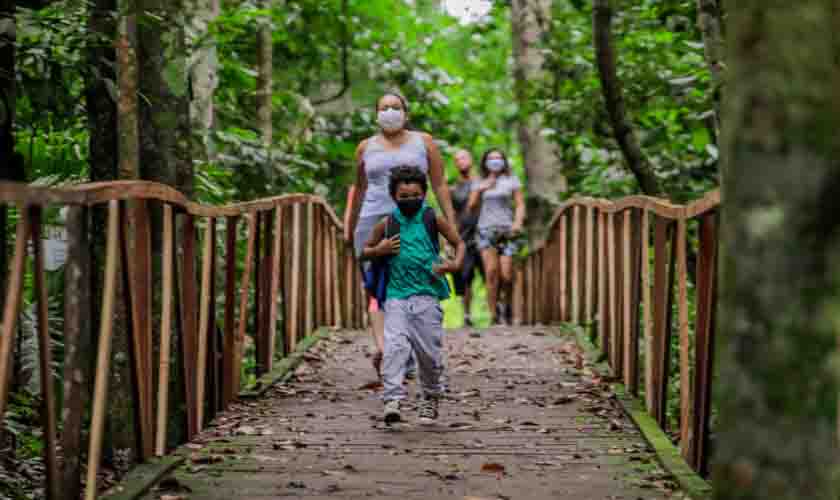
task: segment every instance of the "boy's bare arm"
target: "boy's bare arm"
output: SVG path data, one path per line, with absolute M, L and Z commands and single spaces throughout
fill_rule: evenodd
M 456 250 L 456 254 L 453 260 L 444 263 L 438 267 L 439 271 L 443 273 L 450 272 L 456 272 L 461 269 L 465 255 L 466 250 L 466 246 L 457 231 L 454 225 L 452 224 L 444 217 L 437 215 L 437 222 L 438 230 L 445 238 Z
M 399 252 L 400 244 L 399 234 L 389 239 L 383 239 L 386 226 L 386 220 L 382 220 L 374 226 L 370 237 L 362 251 L 362 259 L 367 259 L 395 254 Z

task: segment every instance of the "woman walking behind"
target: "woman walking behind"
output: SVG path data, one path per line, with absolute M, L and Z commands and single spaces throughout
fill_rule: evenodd
M 493 319 L 493 324 L 511 323 L 512 308 L 510 303 L 512 294 L 513 270 L 513 257 L 519 250 L 518 238 L 521 234 L 525 216 L 525 205 L 521 182 L 512 172 L 505 154 L 500 149 L 490 149 L 483 155 L 480 166 L 482 179 L 470 195 L 469 207 L 472 212 L 479 212 L 477 242 L 482 259 L 487 287 L 488 306 Z
M 477 272 L 483 275 L 481 256 L 477 248 L 476 231 L 478 220 L 477 214 L 469 209 L 468 205 L 471 192 L 478 183 L 473 173 L 473 160 L 471 154 L 467 151 L 462 149 L 455 152 L 454 160 L 459 173 L 459 177 L 455 184 L 450 186 L 453 204 L 457 215 L 457 224 L 460 237 L 466 243 L 466 253 L 461 270 L 452 274 L 453 282 L 456 295 L 462 298 L 464 314 L 464 326 L 472 327 L 471 313 L 472 295 L 472 284 Z
M 395 210 L 396 206 L 389 193 L 390 171 L 398 166 L 408 165 L 417 167 L 430 178 L 432 189 L 447 220 L 454 224 L 455 219 L 448 187 L 445 181 L 443 159 L 431 135 L 421 132 L 408 130 L 406 126 L 408 119 L 408 105 L 405 99 L 397 93 L 386 93 L 377 102 L 377 120 L 380 130 L 378 134 L 361 142 L 356 151 L 357 174 L 349 208 L 349 223 L 345 227 L 345 238 L 353 243 L 356 256 L 360 257 L 375 225 Z M 384 343 L 383 304 L 376 303 L 377 281 L 371 261 L 361 261 L 362 273 L 370 307 L 372 331 L 376 349 L 373 359 L 374 367 L 380 376 Z

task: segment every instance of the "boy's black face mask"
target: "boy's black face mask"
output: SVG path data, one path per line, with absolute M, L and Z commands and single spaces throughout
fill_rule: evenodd
M 422 208 L 424 200 L 423 198 L 411 198 L 407 199 L 399 199 L 395 201 L 399 209 L 403 216 L 410 218 L 417 214 L 420 209 Z

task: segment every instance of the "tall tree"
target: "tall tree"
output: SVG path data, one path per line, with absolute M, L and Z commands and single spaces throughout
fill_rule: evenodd
M 532 238 L 541 236 L 546 222 L 551 217 L 554 207 L 559 201 L 560 195 L 567 190 L 567 182 L 554 147 L 543 132 L 544 120 L 541 112 L 532 105 L 533 87 L 548 76 L 544 66 L 545 59 L 540 46 L 543 36 L 550 30 L 552 0 L 511 0 L 511 19 L 513 42 L 515 91 L 520 110 L 518 134 L 523 154 L 528 188 L 528 220 Z
M 697 0 L 698 24 L 703 37 L 705 58 L 712 76 L 713 88 L 713 101 L 715 109 L 715 126 L 719 131 L 720 125 L 720 106 L 722 93 L 725 47 L 722 13 L 722 3 L 718 0 Z
M 838 66 L 840 15 L 835 0 L 801 0 L 797 2 L 769 2 L 765 0 L 741 0 L 727 4 L 728 79 L 738 84 L 729 86 L 725 95 L 724 132 L 721 337 L 720 403 L 721 409 L 715 479 L 716 499 L 837 499 L 837 308 L 840 301 L 840 271 L 836 257 L 840 249 L 840 139 L 840 72 Z
M 138 20 L 137 25 L 139 82 L 139 89 L 142 96 L 140 108 L 140 138 L 141 178 L 174 186 L 189 197 L 193 191 L 193 169 L 190 149 L 188 80 L 185 41 L 183 0 L 136 0 Z
M 612 21 L 614 12 L 612 0 L 595 0 L 593 11 L 593 38 L 602 90 L 615 138 L 626 161 L 628 167 L 635 177 L 643 193 L 654 196 L 663 193 L 650 164 L 645 156 L 626 111 L 621 82 L 618 78 L 616 64 L 616 51 L 613 44 Z
M 261 18 L 258 30 L 257 51 L 257 60 L 258 70 L 256 94 L 257 100 L 257 119 L 263 145 L 267 154 L 267 170 L 271 178 L 273 170 L 270 155 L 273 138 L 272 107 L 272 102 L 273 47 L 270 15 Z M 271 0 L 261 0 L 260 4 L 261 8 L 271 11 Z
M 209 32 L 212 25 L 218 17 L 220 12 L 220 5 L 219 0 L 192 0 L 191 5 L 193 13 L 191 29 L 188 33 L 191 51 L 193 58 L 190 68 L 192 94 L 191 109 L 191 120 L 194 131 L 193 138 L 199 144 L 197 148 L 198 158 L 205 161 L 211 159 L 211 139 L 210 134 L 214 124 L 214 108 L 213 97 L 218 84 L 217 68 L 218 64 L 216 42 L 215 37 Z

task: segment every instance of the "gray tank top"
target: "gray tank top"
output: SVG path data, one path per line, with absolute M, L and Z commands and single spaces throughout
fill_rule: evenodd
M 429 163 L 425 143 L 421 135 L 416 132 L 409 132 L 409 138 L 397 149 L 386 149 L 382 137 L 378 135 L 369 139 L 362 156 L 367 180 L 367 188 L 360 214 L 360 218 L 386 215 L 391 213 L 396 207 L 389 193 L 390 170 L 398 166 L 406 165 L 419 167 L 424 173 L 428 173 Z

